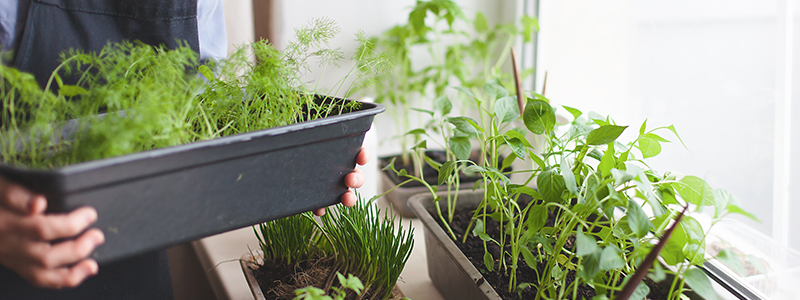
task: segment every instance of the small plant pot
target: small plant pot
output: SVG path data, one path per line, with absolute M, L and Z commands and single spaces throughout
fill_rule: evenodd
M 429 193 L 428 189 L 417 182 L 412 182 L 397 188 L 388 193 L 384 196 L 393 207 L 395 212 L 401 213 L 404 218 L 412 218 L 416 217 L 415 211 L 411 209 L 408 201 L 414 195 L 424 193 Z M 380 189 L 382 193 L 394 187 L 403 181 L 390 170 L 381 171 L 381 184 Z M 474 183 L 482 177 L 476 176 L 470 177 L 461 175 L 459 190 L 472 190 Z M 424 176 L 430 185 L 437 185 L 438 172 L 426 164 L 427 171 Z M 379 158 L 379 168 L 382 169 L 394 158 L 396 159 L 395 163 L 395 167 L 399 170 L 398 164 L 400 155 Z M 428 150 L 425 155 L 440 157 L 444 156 L 444 151 L 438 150 Z M 480 151 L 474 151 L 472 155 L 479 155 Z M 441 163 L 445 162 L 434 158 Z M 413 173 L 408 169 L 409 173 Z
M 428 269 L 429 275 L 434 285 L 444 298 L 450 300 L 471 299 L 478 300 L 485 299 L 498 300 L 502 299 L 469 260 L 440 226 L 431 213 L 435 208 L 430 194 L 420 194 L 412 196 L 409 200 L 409 205 L 424 225 L 424 231 Z M 481 202 L 484 194 L 482 191 L 460 191 L 456 208 L 476 205 Z
M 100 217 L 94 226 L 104 231 L 106 242 L 95 250 L 92 257 L 102 264 L 223 232 L 335 204 L 346 191 L 344 176 L 353 170 L 366 132 L 370 128 L 374 115 L 386 110 L 381 104 L 363 103 L 361 110 L 306 122 L 172 147 L 153 150 L 46 170 L 30 169 L 0 164 L 0 173 L 4 178 L 21 184 L 32 191 L 47 196 L 49 212 L 67 212 L 82 206 L 93 206 Z
M 261 253 L 257 252 L 255 257 L 250 253 L 244 254 L 240 259 L 240 263 L 250 289 L 255 299 L 256 300 L 267 300 L 263 292 L 253 271 L 259 267 L 257 262 L 261 259 Z M 397 286 L 396 285 L 392 293 L 390 300 L 399 300 L 405 297 Z

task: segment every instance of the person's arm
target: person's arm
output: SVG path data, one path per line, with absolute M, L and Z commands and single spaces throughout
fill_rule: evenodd
M 0 178 L 0 264 L 13 271 L 36 286 L 50 288 L 76 287 L 89 277 L 98 274 L 99 267 L 93 259 L 87 258 L 95 248 L 104 242 L 104 235 L 98 228 L 86 229 L 97 220 L 97 213 L 94 208 L 84 207 L 65 214 L 45 214 L 47 202 L 44 196 L 33 194 L 24 188 Z M 79 236 L 75 239 L 55 243 L 52 241 Z
M 345 185 L 349 188 L 359 188 L 363 185 L 365 178 L 361 170 L 357 169 L 345 176 Z M 341 203 L 347 207 L 351 207 L 355 205 L 357 198 L 355 194 L 352 190 L 348 190 L 341 198 Z M 364 165 L 368 163 L 370 159 L 370 153 L 366 148 L 362 147 L 357 157 L 356 161 L 358 165 Z M 316 215 L 320 216 L 325 214 L 325 208 L 321 208 L 314 211 Z

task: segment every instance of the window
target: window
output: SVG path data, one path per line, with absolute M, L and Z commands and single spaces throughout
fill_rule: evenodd
M 649 126 L 674 125 L 687 145 L 688 151 L 676 140 L 651 162 L 657 170 L 674 170 L 704 178 L 714 187 L 730 190 L 742 201 L 742 207 L 758 216 L 763 221 L 759 223 L 740 218 L 745 223 L 795 249 L 800 249 L 800 218 L 791 217 L 800 213 L 800 117 L 800 47 L 800 22 L 793 22 L 800 13 L 798 0 L 672 1 L 543 1 L 539 5 L 541 30 L 538 46 L 537 90 L 541 91 L 544 72 L 548 72 L 546 96 L 557 103 L 588 108 L 604 115 L 611 115 L 620 124 L 637 128 L 647 117 Z

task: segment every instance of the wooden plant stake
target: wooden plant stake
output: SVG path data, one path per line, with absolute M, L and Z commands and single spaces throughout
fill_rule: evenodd
M 675 222 L 664 234 L 661 239 L 641 263 L 633 275 L 623 288 L 620 294 L 616 298 L 616 300 L 628 300 L 653 265 L 661 250 L 662 250 L 673 231 L 677 226 L 688 208 L 688 203 L 675 220 Z

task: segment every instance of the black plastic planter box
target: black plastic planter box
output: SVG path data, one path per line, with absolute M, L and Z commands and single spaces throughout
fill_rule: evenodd
M 219 233 L 335 204 L 346 190 L 343 177 L 352 171 L 366 131 L 370 128 L 374 115 L 386 110 L 381 104 L 363 103 L 361 110 L 317 120 L 206 141 L 78 164 L 51 170 L 31 170 L 0 164 L 0 174 L 10 180 L 20 183 L 35 192 L 44 194 L 48 199 L 48 212 L 63 212 L 87 205 L 97 208 L 99 218 L 95 226 L 105 233 L 106 243 L 96 249 L 93 257 L 101 264 Z

